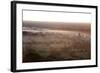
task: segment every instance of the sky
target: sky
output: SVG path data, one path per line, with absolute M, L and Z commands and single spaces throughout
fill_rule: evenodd
M 53 12 L 39 11 L 23 11 L 23 21 L 42 21 L 55 22 L 75 22 L 79 23 L 77 22 L 82 23 L 90 23 L 91 21 L 91 14 L 87 13 L 77 13 L 71 12 L 73 13 L 65 12 Z

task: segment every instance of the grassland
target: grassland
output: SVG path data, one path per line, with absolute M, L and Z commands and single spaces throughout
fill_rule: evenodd
M 90 59 L 91 57 L 91 43 L 90 45 L 91 39 L 91 29 L 90 29 L 91 27 L 89 23 L 70 23 L 54 22 L 39 22 L 33 21 L 35 22 L 29 21 L 24 21 L 23 24 L 23 29 L 22 27 L 23 31 L 22 30 L 23 34 L 23 61 L 24 63 L 31 62 L 36 62 L 49 61 L 53 61 L 70 60 L 79 60 Z

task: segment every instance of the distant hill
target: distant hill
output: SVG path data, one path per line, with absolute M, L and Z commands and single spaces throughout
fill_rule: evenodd
M 56 30 L 64 30 L 77 31 L 89 32 L 90 34 L 91 28 L 91 24 L 89 23 L 75 23 L 69 22 L 71 23 L 67 22 L 69 23 L 65 22 L 67 23 L 63 22 L 50 22 L 36 21 L 23 21 L 23 27 L 28 27 L 33 28 L 31 27 L 41 28 L 42 30 L 42 28 Z

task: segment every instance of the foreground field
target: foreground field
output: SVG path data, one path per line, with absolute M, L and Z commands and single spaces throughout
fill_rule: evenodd
M 69 60 L 78 60 L 89 59 L 91 58 L 91 54 L 90 50 L 91 52 L 90 45 L 91 47 L 90 43 L 91 41 L 89 28 L 88 30 L 84 30 L 85 32 L 80 31 L 80 28 L 82 28 L 81 26 L 78 31 L 77 29 L 76 31 L 64 29 L 65 30 L 57 29 L 58 28 L 54 29 L 50 28 L 51 29 L 43 28 L 42 26 L 42 28 L 34 26 L 33 27 L 27 26 L 23 26 L 23 61 L 24 63 L 29 62 L 35 62 L 48 61 L 52 61 Z

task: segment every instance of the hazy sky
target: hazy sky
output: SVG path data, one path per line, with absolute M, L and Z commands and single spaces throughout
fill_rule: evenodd
M 69 13 L 55 12 L 50 12 L 36 11 L 23 11 L 23 20 L 26 21 L 42 21 L 55 22 L 82 22 L 86 23 L 91 22 L 91 14 L 75 13 Z

